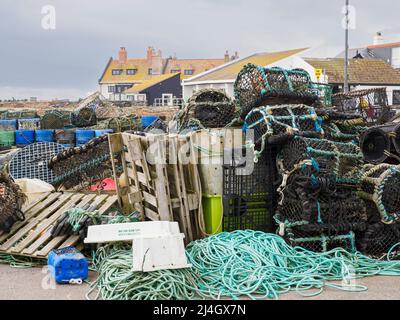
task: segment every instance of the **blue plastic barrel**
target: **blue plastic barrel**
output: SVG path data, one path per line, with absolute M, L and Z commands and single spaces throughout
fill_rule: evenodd
M 91 140 L 95 137 L 95 132 L 92 130 L 87 130 L 79 129 L 77 130 L 76 131 L 76 144 L 77 146 L 81 146 L 85 144 Z
M 13 131 L 17 130 L 17 120 L 0 120 L 0 131 Z
M 156 116 L 143 115 L 141 118 L 141 122 L 143 129 L 147 128 L 149 126 L 156 120 L 160 117 Z
M 35 139 L 35 130 L 16 130 L 16 145 L 19 146 L 25 146 L 34 143 Z
M 35 136 L 36 142 L 55 142 L 55 139 L 54 130 L 48 129 L 43 129 L 41 130 L 36 130 L 35 132 Z
M 102 130 L 95 130 L 95 137 L 99 137 L 106 134 L 113 133 L 113 130 L 111 129 L 106 129 Z

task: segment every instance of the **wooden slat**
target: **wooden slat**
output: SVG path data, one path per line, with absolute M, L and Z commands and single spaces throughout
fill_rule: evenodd
M 0 246 L 0 250 L 5 251 L 9 249 L 18 241 L 23 237 L 37 225 L 40 221 L 46 217 L 51 214 L 64 204 L 72 196 L 69 194 L 62 194 L 57 201 L 40 213 L 36 218 L 30 219 L 29 223 L 20 229 L 10 238 L 4 243 Z
M 75 206 L 78 201 L 82 199 L 83 195 L 81 194 L 74 194 L 71 198 L 63 207 L 59 209 L 53 214 L 43 223 L 38 226 L 25 238 L 14 247 L 10 249 L 11 252 L 15 252 L 19 253 L 36 239 L 44 231 L 62 215 L 66 211 L 70 209 Z
M 144 207 L 144 209 L 146 217 L 153 221 L 160 221 L 160 215 L 156 212 L 148 208 Z
M 99 213 L 100 214 L 104 214 L 111 206 L 115 204 L 117 200 L 117 196 L 113 196 L 109 197 L 106 195 L 97 196 L 96 200 L 91 204 L 91 208 L 98 209 Z M 47 256 L 49 252 L 62 242 L 68 237 L 66 236 L 58 236 L 60 237 L 55 237 L 43 248 L 39 251 L 34 254 L 34 255 L 39 256 Z M 85 204 L 80 203 L 79 206 L 81 209 Z M 103 200 L 107 200 L 99 209 L 97 208 L 105 201 Z M 92 200 L 91 198 L 90 201 Z
M 24 254 L 32 255 L 40 246 L 46 242 L 52 237 L 51 234 L 52 224 L 56 222 L 56 221 L 69 209 L 62 211 L 60 215 L 58 211 L 55 214 L 45 221 L 45 225 L 41 225 L 37 227 L 41 231 L 43 227 L 48 228 L 45 233 L 40 236 L 39 232 L 38 236 L 39 234 L 39 239 L 32 243 L 29 247 L 22 251 L 23 255 Z M 82 208 L 81 209 L 92 201 L 96 196 L 95 194 L 91 194 L 86 196 L 76 205 L 72 207 L 78 208 Z M 55 220 L 54 217 L 56 215 L 58 216 Z M 66 237 L 60 241 L 60 242 L 64 240 Z M 54 239 L 57 238 L 56 236 Z
M 144 200 L 154 206 L 154 207 L 158 207 L 157 198 L 154 196 L 144 191 L 142 191 L 143 196 Z

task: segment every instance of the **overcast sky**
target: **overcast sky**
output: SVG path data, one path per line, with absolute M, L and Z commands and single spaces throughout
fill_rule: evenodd
M 175 54 L 180 58 L 222 58 L 225 50 L 238 51 L 241 57 L 257 52 L 283 50 L 301 47 L 314 47 L 308 55 L 328 57 L 337 55 L 343 47 L 344 31 L 341 25 L 343 16 L 342 11 L 345 0 L 151 0 L 116 0 L 110 1 L 94 0 L 2 0 L 0 10 L 0 99 L 37 96 L 41 99 L 54 98 L 76 98 L 84 96 L 98 89 L 98 80 L 110 56 L 116 56 L 119 46 L 126 46 L 129 57 L 144 57 L 147 46 L 151 45 L 162 50 L 165 56 Z M 351 48 L 371 44 L 375 31 L 383 31 L 386 41 L 400 41 L 400 25 L 399 20 L 400 0 L 349 0 L 356 10 L 356 29 L 351 31 Z M 56 14 L 56 30 L 45 30 L 42 26 L 42 8 L 45 4 L 54 6 Z

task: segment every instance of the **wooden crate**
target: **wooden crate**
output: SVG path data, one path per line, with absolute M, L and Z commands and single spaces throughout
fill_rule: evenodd
M 185 233 L 187 242 L 202 237 L 203 235 L 198 224 L 204 221 L 201 206 L 201 189 L 199 176 L 189 137 L 176 135 L 152 135 L 142 136 L 125 133 L 109 135 L 110 149 L 114 158 L 112 163 L 116 163 L 115 155 L 118 154 L 122 163 L 123 169 L 122 175 L 118 177 L 114 166 L 114 177 L 117 182 L 117 191 L 120 203 L 126 213 L 136 210 L 148 219 L 158 221 L 179 221 L 181 232 Z M 189 159 L 189 163 L 183 163 L 179 160 L 179 151 L 185 143 L 189 146 L 183 151 Z
M 104 195 L 73 193 L 64 193 L 56 192 L 46 194 L 39 199 L 29 204 L 22 209 L 25 215 L 25 220 L 14 225 L 9 233 L 5 233 L 0 236 L 0 252 L 18 255 L 40 258 L 46 258 L 48 254 L 51 250 L 68 246 L 75 245 L 79 242 L 79 236 L 67 236 L 51 237 L 51 230 L 59 218 L 68 210 L 72 208 L 89 208 L 98 210 L 102 215 L 117 202 L 117 195 Z

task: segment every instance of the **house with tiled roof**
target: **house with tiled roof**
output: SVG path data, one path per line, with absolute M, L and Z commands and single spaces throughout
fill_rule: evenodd
M 349 50 L 349 54 L 350 58 L 376 59 L 382 60 L 397 69 L 400 69 L 400 42 L 393 42 L 385 43 L 382 32 L 378 32 L 374 37 L 373 44 L 362 47 L 357 48 L 353 48 Z M 345 52 L 343 51 L 336 57 L 340 58 L 344 58 Z
M 393 68 L 390 64 L 378 59 L 350 59 L 348 68 L 350 89 L 358 90 L 382 87 L 386 87 L 389 104 L 400 104 L 400 70 Z M 304 60 L 312 69 L 308 68 L 309 73 L 314 77 L 314 81 L 331 84 L 335 93 L 343 90 L 344 78 L 344 66 L 345 62 L 343 58 L 327 58 L 323 59 L 309 58 L 304 58 Z M 320 70 L 322 73 L 321 79 L 316 79 L 316 70 Z
M 158 91 L 168 90 L 162 94 L 179 99 L 182 95 L 181 82 L 175 83 L 178 77 L 181 80 L 198 74 L 218 66 L 235 58 L 226 53 L 224 57 L 220 59 L 179 59 L 175 57 L 164 58 L 161 51 L 148 46 L 146 57 L 142 58 L 129 58 L 125 48 L 121 47 L 118 54 L 118 58 L 110 58 L 99 80 L 100 91 L 103 96 L 110 100 L 119 101 L 124 101 L 130 99 L 143 99 L 143 96 L 137 96 L 133 95 L 133 91 L 139 91 L 131 88 L 143 84 L 157 82 L 151 86 L 153 87 L 158 83 Z M 147 99 L 149 102 L 161 97 Z M 163 75 L 169 75 L 166 77 L 159 77 Z M 173 81 L 175 87 L 171 86 Z M 176 74 L 180 74 L 177 78 Z
M 185 101 L 192 96 L 194 92 L 206 88 L 222 89 L 228 96 L 233 97 L 234 95 L 233 89 L 237 76 L 240 71 L 246 64 L 250 63 L 262 66 L 273 66 L 282 63 L 286 65 L 293 64 L 300 65 L 301 61 L 294 62 L 297 56 L 301 53 L 305 52 L 308 48 L 297 49 L 275 52 L 266 52 L 254 54 L 241 59 L 236 59 L 214 68 L 189 78 L 183 79 L 182 83 L 183 89 L 183 97 Z

